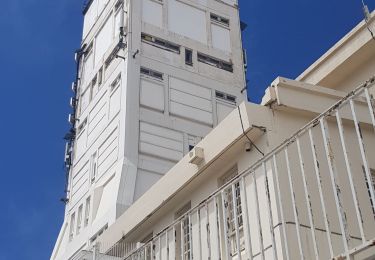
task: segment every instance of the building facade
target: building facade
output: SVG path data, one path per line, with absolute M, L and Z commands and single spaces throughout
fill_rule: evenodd
M 71 101 L 74 111 L 68 120 L 74 125 L 68 137 L 66 160 L 68 173 L 65 217 L 51 259 L 68 259 L 95 244 L 99 236 L 107 229 L 134 203 L 240 103 L 246 98 L 245 68 L 237 0 L 91 0 L 87 2 L 84 12 L 84 24 L 81 48 L 77 53 L 77 79 L 73 86 L 75 96 Z
M 101 235 L 92 247 L 82 251 L 73 259 L 278 259 L 374 259 L 375 229 L 374 145 L 375 141 L 375 85 L 374 68 L 375 45 L 367 27 L 375 29 L 374 12 L 368 23 L 362 22 L 295 80 L 278 77 L 266 91 L 261 104 L 244 103 L 235 109 L 188 154 L 119 217 L 115 223 Z

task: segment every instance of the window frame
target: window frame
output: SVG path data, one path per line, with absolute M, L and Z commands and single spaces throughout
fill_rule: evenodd
M 227 218 L 230 221 L 222 224 L 227 226 L 227 232 L 226 236 L 229 242 L 230 248 L 230 252 L 231 256 L 235 256 L 240 252 L 245 249 L 244 225 L 242 204 L 240 183 L 238 181 L 235 185 L 236 203 L 238 204 L 234 207 L 233 202 L 233 196 L 232 185 L 229 185 L 224 191 L 223 203 Z M 232 181 L 238 175 L 238 171 L 237 164 L 231 168 L 218 179 L 219 187 L 225 186 L 228 183 Z M 240 238 L 240 248 L 238 251 L 237 246 L 236 231 L 234 213 L 234 208 L 236 209 L 237 213 L 237 219 L 239 230 L 238 230 Z
M 234 95 L 228 94 L 224 92 L 216 90 L 215 91 L 215 95 L 216 99 L 230 104 L 232 105 L 236 105 L 237 103 L 237 97 Z
M 193 50 L 188 48 L 185 48 L 185 64 L 189 66 L 193 66 L 194 65 L 193 58 Z M 188 54 L 189 52 L 189 56 Z
M 148 79 L 156 80 L 160 82 L 164 81 L 164 73 L 151 69 L 141 66 L 140 71 L 140 75 L 143 77 L 150 78 Z
M 75 213 L 74 211 L 71 215 L 70 220 L 69 236 L 69 241 L 72 241 L 74 237 L 75 225 Z
M 230 19 L 214 13 L 210 13 L 210 18 L 211 22 L 217 24 L 221 26 L 225 26 L 223 27 L 228 28 L 230 27 Z
M 181 45 L 165 40 L 161 38 L 156 37 L 145 33 L 142 33 L 141 36 L 141 41 L 145 43 L 164 50 L 178 54 L 182 53 L 181 52 Z
M 190 219 L 188 215 L 185 214 L 190 211 L 191 207 L 191 201 L 187 203 L 175 212 L 175 220 L 179 219 L 180 221 L 176 224 L 175 228 L 176 232 L 175 235 L 176 245 L 175 243 L 176 249 L 176 253 L 180 252 L 182 259 L 191 259 L 192 255 L 192 241 L 191 237 L 192 233 L 192 223 L 190 223 Z M 178 238 L 177 234 L 181 235 Z
M 95 182 L 97 175 L 98 166 L 97 168 L 98 152 L 96 151 L 91 155 L 90 162 L 90 178 L 91 184 Z
M 83 204 L 81 204 L 78 209 L 77 218 L 76 234 L 77 235 L 79 235 L 82 227 L 82 218 Z
M 84 223 L 84 227 L 87 227 L 89 223 L 90 218 L 91 202 L 91 197 L 89 196 L 86 200 L 85 206 Z
M 234 64 L 230 62 L 219 59 L 203 53 L 199 52 L 198 53 L 198 62 L 199 62 L 215 67 L 231 73 L 235 72 L 234 71 Z

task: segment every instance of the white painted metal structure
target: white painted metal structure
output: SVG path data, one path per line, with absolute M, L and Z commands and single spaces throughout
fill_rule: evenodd
M 82 46 L 83 55 L 80 59 L 79 78 L 77 85 L 77 112 L 74 116 L 75 133 L 74 146 L 67 156 L 71 161 L 65 218 L 52 255 L 50 259 L 67 259 L 90 246 L 131 205 L 158 180 L 216 125 L 246 97 L 246 92 L 240 91 L 245 87 L 244 64 L 237 0 L 93 0 L 89 2 L 85 12 Z
M 224 185 L 152 237 L 141 243 L 126 241 L 126 236 L 112 247 L 98 244 L 95 252 L 100 255 L 96 259 L 119 259 L 136 260 L 157 259 L 161 260 L 170 259 L 190 260 L 195 259 L 373 259 L 375 252 L 375 196 L 374 173 L 371 169 L 374 165 L 375 123 L 375 100 L 371 94 L 375 89 L 375 76 L 371 80 L 360 86 L 300 129 L 293 135 Z

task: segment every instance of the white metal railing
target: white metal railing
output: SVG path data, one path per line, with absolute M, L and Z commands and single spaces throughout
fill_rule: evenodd
M 357 88 L 297 132 L 261 159 L 166 228 L 146 243 L 127 254 L 118 254 L 119 258 L 128 260 L 175 259 L 187 260 L 198 259 L 326 259 L 352 259 L 356 255 L 366 252 L 375 243 L 375 199 L 372 168 L 375 168 L 375 103 L 371 93 L 375 93 L 373 78 Z
M 120 241 L 113 245 L 108 245 L 101 243 L 95 243 L 92 247 L 91 252 L 93 252 L 95 256 L 91 259 L 96 260 L 121 260 L 123 259 L 130 254 L 137 248 L 137 244 L 135 243 L 125 243 L 124 241 Z

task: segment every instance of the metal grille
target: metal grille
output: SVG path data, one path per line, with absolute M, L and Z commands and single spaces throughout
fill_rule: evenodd
M 241 196 L 240 186 L 238 182 L 228 188 L 225 192 L 224 202 L 224 206 L 226 211 L 227 219 L 227 229 L 228 234 L 227 234 L 230 250 L 231 257 L 237 254 L 239 250 L 237 246 L 236 230 L 239 229 L 240 246 L 240 250 L 244 248 L 244 239 L 243 227 L 242 208 L 240 196 Z
M 182 220 L 181 225 L 181 232 L 182 250 L 182 259 L 190 260 L 191 258 L 191 239 L 190 241 L 191 236 L 191 232 L 190 221 L 189 217 L 186 217 Z

